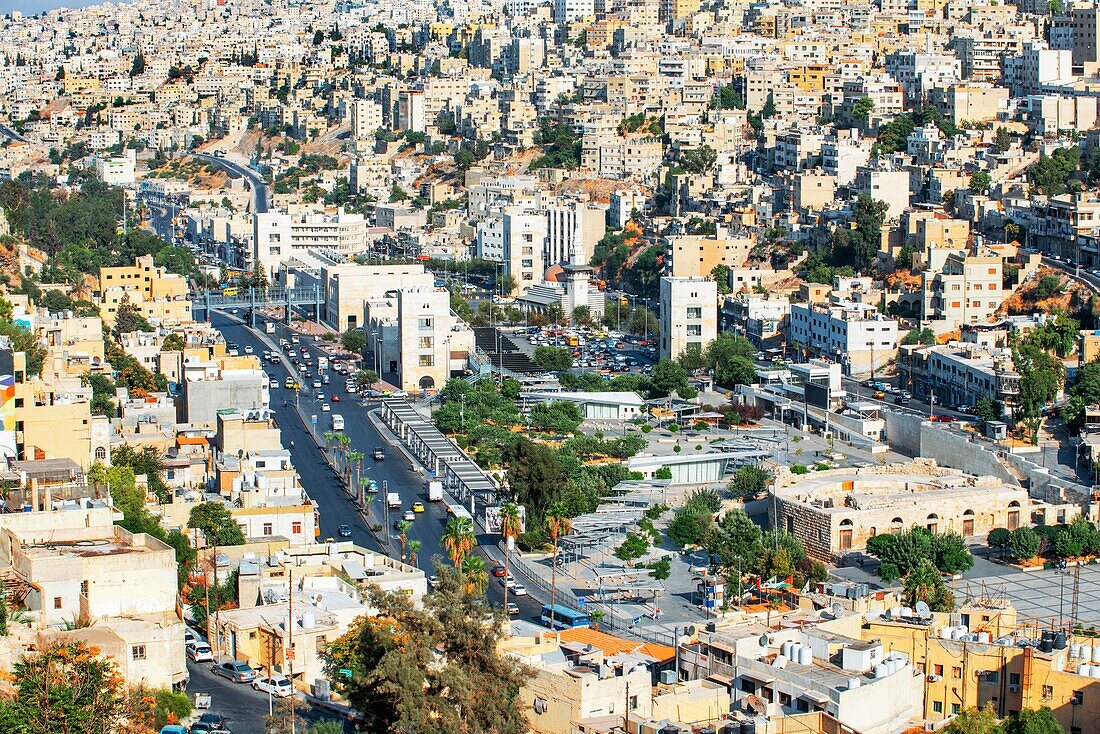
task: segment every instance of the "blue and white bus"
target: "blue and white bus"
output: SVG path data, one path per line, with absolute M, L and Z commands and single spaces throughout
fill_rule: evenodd
M 574 610 L 559 604 L 555 604 L 552 609 L 550 605 L 543 605 L 541 619 L 543 625 L 555 629 L 586 628 L 590 626 L 590 619 L 587 613 Z

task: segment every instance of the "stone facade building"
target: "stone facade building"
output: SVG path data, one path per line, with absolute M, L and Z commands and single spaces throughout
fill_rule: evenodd
M 954 531 L 966 537 L 981 536 L 998 527 L 1013 528 L 1031 524 L 1033 511 L 1045 509 L 1022 488 L 1009 485 L 992 476 L 976 477 L 923 460 L 889 466 L 823 471 L 801 476 L 784 473 L 778 476 L 774 486 L 773 523 L 799 537 L 810 557 L 829 562 L 834 561 L 848 552 L 864 550 L 870 538 L 882 533 L 898 533 L 918 525 L 937 532 Z

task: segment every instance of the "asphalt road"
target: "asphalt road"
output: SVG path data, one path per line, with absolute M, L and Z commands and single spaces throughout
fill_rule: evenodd
M 266 693 L 261 693 L 244 684 L 236 684 L 211 673 L 211 663 L 194 663 L 188 660 L 189 683 L 186 692 L 193 697 L 194 693 L 199 692 L 211 694 L 212 705 L 208 710 L 226 716 L 232 734 L 266 734 L 266 718 L 269 714 L 269 703 L 273 704 Z M 299 707 L 299 717 L 308 722 L 313 722 L 326 718 L 336 718 L 331 715 L 311 709 L 303 703 Z M 352 731 L 350 724 L 345 724 L 346 731 Z
M 218 165 L 229 172 L 246 179 L 253 193 L 253 213 L 266 213 L 268 209 L 268 193 L 266 183 L 261 175 L 252 169 L 225 158 L 208 154 L 199 153 L 198 156 L 205 158 Z
M 435 557 L 448 563 L 441 541 L 447 518 L 445 503 L 428 502 L 424 485 L 426 475 L 412 469 L 399 448 L 381 436 L 368 415 L 369 408 L 359 399 L 343 391 L 344 376 L 330 372 L 332 381 L 317 391 L 328 397 L 339 393 L 342 401 L 333 405 L 330 413 L 321 412 L 313 388 L 305 384 L 298 397 L 302 418 L 296 409 L 294 392 L 282 387 L 288 372 L 284 363 L 275 364 L 265 363 L 265 371 L 281 386 L 271 391 L 271 407 L 279 424 L 285 447 L 293 441 L 292 461 L 309 496 L 317 503 L 320 513 L 321 538 L 338 538 L 339 525 L 349 524 L 355 544 L 396 557 L 401 556 L 401 544 L 392 524 L 400 517 L 386 510 L 385 492 L 398 492 L 402 501 L 402 514 L 418 500 L 424 503 L 426 512 L 417 514 L 406 535 L 408 541 L 421 542 L 417 565 L 431 575 Z M 385 486 L 368 505 L 373 522 L 383 525 L 384 532 L 377 535 L 368 530 L 353 501 L 344 489 L 302 420 L 317 416 L 317 434 L 323 447 L 323 434 L 331 429 L 331 413 L 341 414 L 345 421 L 344 433 L 352 438 L 351 449 L 365 453 L 364 476 Z M 252 347 L 256 354 L 271 348 L 255 332 L 231 318 L 215 312 L 212 324 L 222 332 L 227 342 Z M 542 604 L 529 596 L 520 598 L 510 594 L 508 598 L 520 607 L 521 618 L 538 620 Z M 501 587 L 491 580 L 487 597 L 496 606 L 502 602 Z M 376 446 L 385 446 L 387 458 L 381 462 L 369 458 Z M 297 347 L 307 346 L 313 354 L 313 364 L 320 352 L 306 336 Z M 266 336 L 276 342 L 289 336 L 280 325 L 278 334 Z M 498 538 L 483 535 L 478 538 L 479 544 L 493 544 Z

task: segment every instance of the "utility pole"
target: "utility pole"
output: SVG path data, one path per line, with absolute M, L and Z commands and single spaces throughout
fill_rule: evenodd
M 294 627 L 293 604 L 293 567 L 288 565 L 288 581 L 289 585 L 288 596 L 289 603 L 288 608 L 289 623 L 288 626 L 288 652 L 287 656 L 288 668 L 288 678 L 291 682 L 292 690 L 290 698 L 291 708 L 291 734 L 295 734 L 296 702 L 293 684 L 293 670 L 294 652 L 293 635 Z
M 629 680 L 626 681 L 625 694 L 624 719 L 624 727 L 623 725 L 624 734 L 629 734 L 628 721 L 630 706 L 630 687 Z M 625 662 L 624 665 L 624 673 L 626 673 L 625 668 Z

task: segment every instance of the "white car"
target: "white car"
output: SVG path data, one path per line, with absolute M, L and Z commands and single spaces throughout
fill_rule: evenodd
M 515 584 L 509 588 L 510 593 L 516 596 L 526 596 L 528 593 L 527 589 L 523 586 L 519 584 Z
M 320 408 L 321 412 L 326 412 L 326 413 L 330 412 L 331 409 L 329 404 L 327 403 L 323 403 Z
M 270 389 L 275 389 L 279 388 L 279 383 L 277 380 L 271 379 L 269 385 Z
M 290 680 L 283 676 L 276 676 L 272 677 L 265 677 L 259 678 L 252 682 L 252 686 L 255 690 L 271 694 L 271 695 L 282 698 L 291 696 L 293 692 L 293 686 Z
M 405 512 L 403 517 L 404 521 L 412 522 L 416 520 L 416 515 L 411 509 Z
M 255 352 L 254 351 L 253 347 L 249 346 L 245 346 L 244 350 L 245 354 L 252 354 Z
M 205 643 L 196 641 L 187 645 L 185 651 L 188 658 L 195 662 L 213 662 L 214 659 L 211 647 Z

